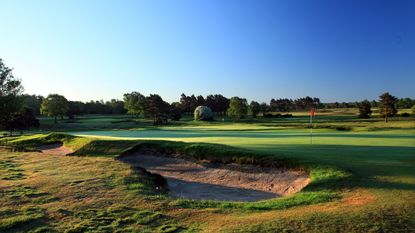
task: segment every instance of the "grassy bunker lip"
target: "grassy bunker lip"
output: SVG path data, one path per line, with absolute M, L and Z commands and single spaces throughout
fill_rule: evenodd
M 69 155 L 80 156 L 91 156 L 106 157 L 118 159 L 140 149 L 147 148 L 163 153 L 186 157 L 187 160 L 206 160 L 212 163 L 230 164 L 234 163 L 268 167 L 273 168 L 300 169 L 310 174 L 311 182 L 302 191 L 294 195 L 254 202 L 238 202 L 207 200 L 175 199 L 169 202 L 169 206 L 176 206 L 180 208 L 201 209 L 205 208 L 236 209 L 253 211 L 285 209 L 297 206 L 301 206 L 333 201 L 341 198 L 339 190 L 344 182 L 348 182 L 354 174 L 330 165 L 308 163 L 304 161 L 291 159 L 279 154 L 271 154 L 248 150 L 221 144 L 159 140 L 111 140 L 92 138 L 56 133 L 39 134 L 0 140 L 0 144 L 24 151 L 34 151 L 38 146 L 60 142 L 75 152 Z M 132 173 L 131 177 L 122 182 L 117 184 L 126 185 L 128 190 L 136 195 L 144 196 L 150 198 L 160 197 L 161 192 L 156 192 L 153 176 Z

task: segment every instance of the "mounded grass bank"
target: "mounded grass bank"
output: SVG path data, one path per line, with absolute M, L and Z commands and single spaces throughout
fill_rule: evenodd
M 245 203 L 245 202 L 211 201 L 198 201 L 187 199 L 176 199 L 171 201 L 168 205 L 184 208 L 198 209 L 209 208 L 250 210 L 269 210 L 284 209 L 298 206 L 302 206 L 332 201 L 341 198 L 340 193 L 342 188 L 349 185 L 353 178 L 351 173 L 332 167 L 322 165 L 320 166 L 312 165 L 286 158 L 282 155 L 275 155 L 250 151 L 219 144 L 199 143 L 191 143 L 168 141 L 144 140 L 105 140 L 79 137 L 63 134 L 52 133 L 47 135 L 37 135 L 7 138 L 0 139 L 0 143 L 24 150 L 35 150 L 40 146 L 47 144 L 61 143 L 75 151 L 72 155 L 87 156 L 102 156 L 109 157 L 126 156 L 132 153 L 144 151 L 176 156 L 196 161 L 208 161 L 212 163 L 232 163 L 281 168 L 303 169 L 309 172 L 312 182 L 300 192 L 295 195 L 262 201 Z M 155 185 L 158 185 L 156 177 L 151 177 L 146 173 L 141 173 L 122 182 L 138 195 L 150 196 L 155 194 L 159 197 L 168 193 L 160 193 L 152 192 Z

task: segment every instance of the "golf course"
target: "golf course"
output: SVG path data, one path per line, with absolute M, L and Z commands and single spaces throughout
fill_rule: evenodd
M 0 40 L 0 233 L 320 233 L 415 233 L 415 0 L 409 0 L 294 0 L 42 0 L 34 1 L 0 0 L 1 35 Z
M 2 138 L 0 142 L 5 145 L 1 152 L 1 186 L 0 229 L 4 232 L 47 232 L 51 231 L 66 232 L 277 232 L 337 232 L 409 232 L 414 230 L 415 222 L 415 124 L 413 118 L 397 118 L 385 123 L 380 119 L 360 120 L 353 116 L 328 114 L 316 117 L 313 125 L 312 138 L 305 113 L 300 113 L 291 119 L 234 121 L 229 120 L 198 123 L 185 118 L 174 125 L 159 127 L 148 126 L 145 120 L 132 120 L 127 116 L 87 116 L 58 124 L 67 131 L 55 133 L 32 132 L 28 135 Z M 116 158 L 135 147 L 140 149 L 140 145 L 167 154 L 172 154 L 193 161 L 208 161 L 214 164 L 237 164 L 241 166 L 268 166 L 273 163 L 277 167 L 305 171 L 310 178 L 310 182 L 301 190 L 295 193 L 253 201 L 211 200 L 198 200 L 174 196 L 170 190 L 157 190 L 156 180 L 151 173 L 140 171 Z M 68 156 L 44 152 L 39 148 L 58 143 L 71 150 Z M 44 118 L 40 123 L 46 127 L 52 119 Z M 125 125 L 125 119 L 130 119 L 129 126 Z M 98 126 L 105 130 L 93 130 Z

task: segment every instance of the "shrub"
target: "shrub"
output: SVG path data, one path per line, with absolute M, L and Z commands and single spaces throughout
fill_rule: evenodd
M 194 120 L 210 121 L 213 120 L 213 115 L 212 111 L 209 107 L 205 106 L 199 106 L 195 109 L 194 114 Z
M 402 117 L 408 117 L 411 115 L 409 113 L 405 112 L 399 115 Z

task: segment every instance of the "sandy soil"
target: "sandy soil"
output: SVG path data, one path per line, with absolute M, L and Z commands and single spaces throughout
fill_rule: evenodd
M 311 181 L 305 171 L 299 171 L 265 168 L 261 168 L 253 166 L 242 166 L 234 164 L 218 166 L 204 165 L 181 159 L 172 157 L 139 154 L 137 153 L 119 158 L 123 161 L 135 166 L 141 167 L 150 172 L 159 174 L 166 178 L 170 189 L 174 197 L 181 197 L 199 200 L 215 200 L 238 201 L 255 201 L 273 198 L 298 192 Z
M 58 155 L 67 155 L 73 152 L 69 149 L 70 148 L 64 147 L 62 143 L 56 143 L 54 144 L 46 145 L 39 147 L 39 150 L 41 150 L 41 152 L 45 154 Z

